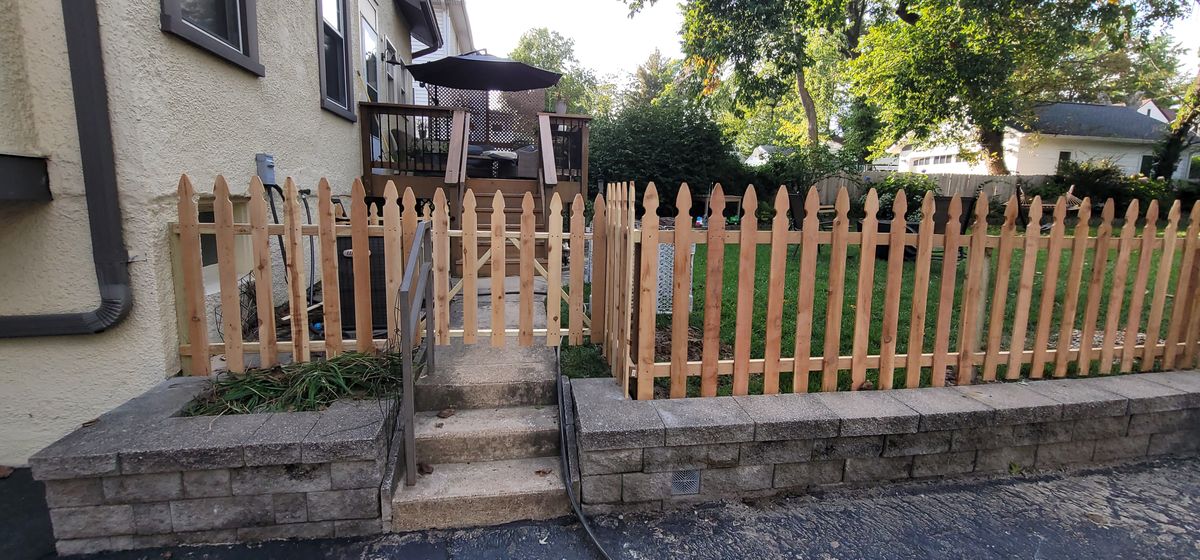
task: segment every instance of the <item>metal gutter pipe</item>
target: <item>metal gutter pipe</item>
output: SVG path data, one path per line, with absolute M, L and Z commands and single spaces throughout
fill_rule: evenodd
M 124 244 L 113 144 L 96 0 L 62 0 L 63 19 L 74 102 L 95 270 L 101 302 L 94 310 L 76 313 L 0 316 L 0 338 L 9 338 L 100 333 L 120 323 L 130 312 L 133 302 L 128 266 L 128 254 Z

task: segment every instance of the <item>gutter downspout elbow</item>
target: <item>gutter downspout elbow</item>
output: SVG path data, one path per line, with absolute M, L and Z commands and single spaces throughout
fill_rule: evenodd
M 75 110 L 93 257 L 100 298 L 100 305 L 93 310 L 77 313 L 0 316 L 0 338 L 9 338 L 100 333 L 116 325 L 128 316 L 133 304 L 133 299 L 128 267 L 128 254 L 124 244 L 106 82 L 104 74 L 98 15 L 96 0 L 61 0 Z

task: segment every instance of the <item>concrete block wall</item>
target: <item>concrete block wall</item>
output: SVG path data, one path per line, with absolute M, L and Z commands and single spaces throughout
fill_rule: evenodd
M 326 538 L 377 534 L 383 530 L 381 487 L 388 461 L 388 444 L 395 411 L 392 401 L 339 401 L 324 411 L 236 415 L 216 417 L 181 417 L 176 414 L 207 386 L 202 378 L 176 378 L 163 383 L 41 451 L 30 460 L 34 476 L 44 482 L 59 555 L 187 544 L 216 544 L 294 538 Z
M 1194 455 L 1200 452 L 1200 372 L 1190 371 L 925 389 L 639 401 L 624 399 L 611 379 L 572 380 L 576 409 L 582 501 L 591 512 L 669 508 L 713 500 L 803 492 L 815 487 L 845 484 L 884 484 L 901 480 L 1013 472 L 1102 464 L 1170 454 Z M 673 493 L 672 477 L 684 470 L 699 475 L 699 493 Z

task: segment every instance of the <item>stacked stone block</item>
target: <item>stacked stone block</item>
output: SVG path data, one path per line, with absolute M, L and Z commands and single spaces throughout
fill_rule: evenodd
M 1066 379 L 905 390 L 634 401 L 622 398 L 619 387 L 606 379 L 574 380 L 582 496 L 585 508 L 593 512 L 656 509 L 713 500 L 799 493 L 824 485 L 879 484 L 902 480 L 1004 473 L 1103 464 L 1171 454 L 1190 455 L 1200 453 L 1200 371 L 1156 373 L 1085 379 Z M 699 470 L 700 490 L 697 495 L 672 494 L 672 473 Z
M 69 554 L 186 544 L 230 543 L 293 538 L 327 538 L 381 533 L 381 487 L 388 456 L 388 441 L 395 412 L 392 401 L 339 401 L 325 411 L 237 415 L 217 417 L 181 417 L 176 414 L 206 386 L 198 379 L 171 379 L 37 453 L 30 461 L 35 477 L 44 481 L 59 554 Z

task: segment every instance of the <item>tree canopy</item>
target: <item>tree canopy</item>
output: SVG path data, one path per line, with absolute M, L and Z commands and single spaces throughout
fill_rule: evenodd
M 540 68 L 562 74 L 560 82 L 549 90 L 547 110 L 552 110 L 557 101 L 565 102 L 570 112 L 589 112 L 593 105 L 603 101 L 598 98 L 603 92 L 597 79 L 593 72 L 580 64 L 574 52 L 574 40 L 566 37 L 558 32 L 543 27 L 527 30 L 519 39 L 517 44 L 509 54 L 508 58 Z

